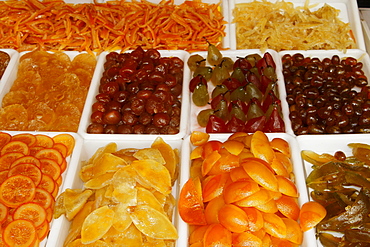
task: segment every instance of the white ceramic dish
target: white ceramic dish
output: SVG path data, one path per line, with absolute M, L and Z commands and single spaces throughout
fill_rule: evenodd
M 10 60 L 7 67 L 4 72 L 3 75 L 0 80 L 0 92 L 2 91 L 6 83 L 6 82 L 13 72 L 15 65 L 16 64 L 18 60 L 19 54 L 20 53 L 15 50 L 11 49 L 0 49 L 1 51 L 5 52 L 10 56 Z
M 75 140 L 75 145 L 73 150 L 70 156 L 66 158 L 67 163 L 67 167 L 65 171 L 61 174 L 63 181 L 59 189 L 59 195 L 63 189 L 66 181 L 68 181 L 68 176 L 70 175 L 67 175 L 75 170 L 75 164 L 77 163 L 82 145 L 83 142 L 81 137 L 76 133 L 66 132 L 39 132 L 17 131 L 1 131 L 7 133 L 8 133 L 13 136 L 19 134 L 25 133 L 29 133 L 34 135 L 39 134 L 46 135 L 52 137 L 53 137 L 59 134 L 64 133 L 70 134 Z M 42 247 L 46 246 L 46 243 L 50 237 L 50 233 L 40 244 L 39 246 Z M 54 228 L 55 221 L 53 218 L 50 224 L 50 229 Z
M 307 2 L 313 6 L 310 10 L 314 11 L 321 7 L 325 4 L 328 4 L 336 9 L 338 9 L 340 12 L 338 17 L 345 23 L 349 23 L 350 27 L 353 32 L 357 46 L 357 49 L 367 50 L 364 41 L 364 36 L 361 28 L 361 24 L 357 2 L 352 0 L 328 0 L 324 1 L 318 0 L 311 0 L 307 1 L 303 0 L 290 0 L 285 2 L 291 2 L 295 7 L 299 6 L 303 6 Z M 230 29 L 230 49 L 236 49 L 237 45 L 236 36 L 236 32 L 235 23 L 233 23 L 233 10 L 236 4 L 243 3 L 253 2 L 253 0 L 229 0 L 229 7 Z M 267 0 L 270 2 L 275 2 L 278 0 Z
M 283 133 L 266 133 L 267 137 L 271 140 L 274 138 L 281 138 L 285 140 L 289 143 L 291 152 L 291 160 L 293 164 L 293 171 L 295 175 L 295 182 L 299 193 L 298 203 L 301 207 L 301 205 L 308 201 L 308 194 L 306 185 L 304 172 L 300 156 L 300 152 L 298 144 L 295 138 L 289 134 Z M 181 189 L 190 176 L 190 168 L 191 162 L 189 158 L 190 154 L 194 147 L 190 142 L 190 137 L 187 137 L 184 141 L 182 151 L 181 163 L 180 184 Z M 179 222 L 178 231 L 181 232 L 177 247 L 188 247 L 189 228 L 188 224 L 183 221 L 179 215 Z M 304 237 L 303 242 L 301 246 L 306 247 L 316 247 L 314 231 L 312 229 L 304 233 Z M 210 140 L 214 140 L 225 141 L 231 134 L 210 134 Z
M 123 137 L 126 140 L 153 140 L 159 135 L 143 134 L 91 134 L 87 133 L 87 128 L 91 122 L 90 117 L 92 113 L 92 105 L 96 101 L 95 97 L 99 92 L 100 79 L 104 71 L 104 64 L 106 60 L 106 56 L 109 52 L 105 52 L 100 54 L 97 66 L 96 73 L 96 77 L 94 76 L 86 101 L 81 120 L 78 132 L 84 139 L 89 140 L 98 140 L 102 139 L 111 140 L 118 140 Z M 185 88 L 185 83 L 183 83 L 181 98 L 181 105 L 180 126 L 179 133 L 171 135 L 160 135 L 164 138 L 168 140 L 168 139 L 177 140 L 183 138 L 187 134 L 188 128 L 188 110 L 189 104 L 187 94 Z M 185 51 L 179 50 L 159 50 L 162 57 L 178 57 L 186 63 L 189 53 Z M 188 81 L 188 75 L 184 72 L 184 77 L 183 82 Z
M 291 126 L 288 114 L 289 114 L 289 110 L 288 105 L 285 99 L 286 97 L 283 74 L 282 73 L 282 69 L 281 60 L 277 52 L 273 50 L 266 50 L 266 52 L 269 52 L 272 56 L 276 64 L 276 69 L 277 81 L 279 97 L 281 101 L 281 106 L 283 114 L 283 119 L 285 124 L 286 132 L 291 134 L 290 126 Z M 187 65 L 186 67 L 186 73 L 189 74 L 189 80 L 184 82 L 187 84 L 185 89 L 187 94 L 189 98 L 190 106 L 190 132 L 195 131 L 200 131 L 205 132 L 205 128 L 200 126 L 197 121 L 197 115 L 201 110 L 210 108 L 209 105 L 201 107 L 196 106 L 191 99 L 192 95 L 189 90 L 189 84 L 190 80 L 193 76 Z M 263 56 L 263 53 L 258 49 L 249 49 L 245 50 L 232 50 L 220 51 L 224 57 L 230 57 L 234 61 L 236 61 L 238 57 L 244 57 L 251 54 L 258 54 Z M 212 83 L 208 81 L 208 91 L 210 95 L 214 87 Z M 199 52 L 191 53 L 191 55 L 198 54 L 206 58 L 208 52 Z
M 138 140 L 134 141 L 120 140 L 115 141 L 94 139 L 95 140 L 84 140 L 79 150 L 77 150 L 75 155 L 78 156 L 74 160 L 73 166 L 70 167 L 66 175 L 63 187 L 61 191 L 68 189 L 83 189 L 83 183 L 79 176 L 79 172 L 81 168 L 81 162 L 86 161 L 94 155 L 98 148 L 106 146 L 109 143 L 113 142 L 117 144 L 117 150 L 125 148 L 136 148 L 140 149 L 145 148 L 149 148 L 153 141 L 151 140 Z M 51 229 L 48 240 L 46 246 L 49 247 L 62 247 L 65 239 L 68 233 L 70 223 L 63 215 L 57 219 L 54 219 L 53 226 Z M 182 140 L 163 140 L 167 143 L 174 149 L 179 149 L 180 159 L 182 155 Z M 175 183 L 172 189 L 172 193 L 177 201 L 177 197 L 179 185 L 180 176 Z M 176 216 L 177 212 L 175 208 L 173 220 L 175 227 L 178 228 L 178 220 Z M 179 169 L 183 169 L 180 162 Z M 178 231 L 179 235 L 183 234 L 179 231 Z
M 314 135 L 310 136 L 308 135 L 304 135 L 296 137 L 299 146 L 300 152 L 304 150 L 314 151 L 319 154 L 327 153 L 333 155 L 334 155 L 336 151 L 340 151 L 344 152 L 347 157 L 352 155 L 352 149 L 347 145 L 350 143 L 361 143 L 370 145 L 370 138 L 369 134 L 348 134 L 344 135 Z M 312 170 L 312 166 L 309 162 L 305 161 L 301 158 L 305 175 L 305 180 Z M 322 246 L 319 240 L 316 240 L 317 246 L 322 247 Z M 312 189 L 308 189 L 309 193 L 313 190 Z M 310 194 L 309 195 L 310 200 L 312 200 Z
M 358 61 L 363 63 L 363 67 L 362 69 L 367 77 L 370 78 L 370 57 L 366 51 L 358 49 L 350 49 L 345 52 L 330 50 L 310 50 L 306 51 L 298 50 L 283 51 L 279 52 L 280 60 L 286 54 L 293 55 L 297 53 L 300 53 L 306 57 L 317 58 L 321 60 L 325 58 L 331 58 L 335 55 L 337 55 L 342 59 L 348 57 L 352 57 L 357 59 Z M 284 119 L 286 122 L 286 129 L 288 134 L 295 135 L 292 128 L 290 119 L 288 115 L 288 118 Z M 284 88 L 280 96 L 282 100 L 284 98 L 286 103 L 286 96 L 287 96 L 285 88 L 285 84 L 280 86 Z M 288 107 L 288 114 L 289 116 L 289 105 Z

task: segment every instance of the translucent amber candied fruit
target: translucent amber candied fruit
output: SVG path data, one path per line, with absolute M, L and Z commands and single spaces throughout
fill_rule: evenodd
M 96 63 L 96 57 L 90 54 L 84 53 L 78 54 L 75 58 L 71 59 L 67 54 L 62 52 L 50 53 L 42 51 L 35 51 L 24 54 L 20 59 L 17 77 L 8 93 L 4 96 L 0 113 L 0 128 L 6 130 L 58 131 L 77 132 L 78 127 L 81 115 Z

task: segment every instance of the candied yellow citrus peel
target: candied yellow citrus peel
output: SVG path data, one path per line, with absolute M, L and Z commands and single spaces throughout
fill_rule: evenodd
M 79 174 L 84 183 L 84 189 L 67 189 L 60 194 L 56 201 L 54 216 L 56 218 L 64 214 L 72 223 L 65 242 L 65 246 L 125 246 L 130 243 L 134 246 L 145 246 L 165 246 L 172 245 L 178 237 L 177 231 L 172 222 L 176 201 L 172 194 L 172 185 L 177 177 L 177 170 L 179 159 L 179 153 L 158 136 L 151 147 L 139 149 L 131 148 L 117 150 L 117 143 L 109 143 L 105 146 L 98 149 L 88 160 L 81 163 L 82 167 Z

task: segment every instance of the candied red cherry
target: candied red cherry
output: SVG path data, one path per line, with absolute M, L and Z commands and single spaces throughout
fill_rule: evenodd
M 122 117 L 120 112 L 116 110 L 110 110 L 106 112 L 105 112 L 103 116 L 103 122 L 107 124 L 114 125 L 119 123 L 120 122 Z
M 87 133 L 92 134 L 102 134 L 104 130 L 104 128 L 103 124 L 93 123 L 92 123 L 88 126 L 87 131 Z

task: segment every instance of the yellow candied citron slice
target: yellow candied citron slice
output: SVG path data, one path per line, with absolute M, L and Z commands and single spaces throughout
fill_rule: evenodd
M 115 213 L 113 224 L 113 226 L 117 231 L 122 232 L 124 231 L 131 225 L 132 221 L 128 210 L 128 206 L 123 204 L 119 204 L 112 208 Z
M 144 148 L 139 150 L 133 155 L 136 159 L 141 160 L 150 159 L 154 160 L 163 165 L 165 164 L 165 161 L 161 153 L 158 149 L 154 148 Z
M 85 182 L 93 178 L 93 169 L 94 165 L 92 164 L 85 164 L 87 163 L 83 164 L 79 172 L 79 176 L 82 181 Z
M 81 241 L 81 239 L 77 239 L 72 242 L 64 246 L 69 247 L 82 247 L 80 246 L 89 247 L 109 247 L 111 246 L 107 243 L 101 240 L 98 240 L 92 243 L 87 244 L 83 244 Z
M 163 158 L 164 158 L 165 162 L 164 166 L 168 169 L 169 172 L 171 177 L 172 183 L 177 179 L 178 173 L 178 161 L 179 157 L 177 151 L 176 153 L 176 149 L 174 149 L 160 137 L 157 137 L 151 145 L 152 148 L 158 149 L 161 153 Z
M 106 146 L 98 148 L 95 152 L 93 156 L 89 159 L 88 163 L 96 165 L 99 161 L 99 160 L 105 152 L 106 153 L 113 153 L 117 151 L 117 144 L 113 142 L 109 143 Z
M 104 174 L 108 172 L 113 172 L 117 171 L 120 167 L 127 165 L 126 161 L 122 158 L 111 153 L 103 153 L 98 161 L 99 162 L 94 163 L 94 165 L 92 169 L 93 176 L 99 176 Z
M 113 199 L 118 203 L 125 205 L 133 206 L 137 204 L 137 192 L 136 185 L 137 181 L 136 181 L 135 177 L 138 176 L 134 169 L 133 169 L 129 166 L 127 166 L 120 169 L 115 173 L 113 177 L 112 184 L 114 188 L 112 195 Z
M 113 172 L 107 172 L 107 173 L 96 176 L 89 180 L 85 182 L 84 186 L 88 189 L 100 189 L 112 183 L 113 177 L 115 173 Z
M 162 205 L 158 200 L 153 194 L 153 193 L 146 189 L 142 187 L 137 187 L 137 205 L 147 205 L 157 210 L 162 213 L 165 213 Z
M 82 53 L 73 58 L 71 65 L 71 67 L 75 69 L 77 68 L 81 68 L 85 69 L 89 71 L 93 71 L 95 68 L 97 61 L 96 57 L 91 54 L 87 53 Z
M 114 211 L 107 206 L 103 206 L 96 209 L 89 214 L 84 221 L 82 225 L 81 234 L 81 243 L 86 244 L 92 243 L 98 240 L 103 237 L 106 232 L 110 229 L 113 224 L 115 214 Z
M 130 216 L 135 226 L 145 235 L 152 238 L 159 239 L 177 239 L 178 237 L 177 230 L 167 216 L 149 206 L 145 205 L 139 205 L 130 208 Z
M 172 189 L 171 184 L 171 177 L 169 171 L 164 166 L 157 162 L 153 160 L 137 160 L 131 163 L 131 165 L 140 177 L 148 182 L 148 184 L 158 191 L 165 195 L 170 194 Z
M 73 219 L 69 228 L 68 234 L 64 242 L 65 247 L 68 243 L 69 243 L 80 237 L 82 226 L 85 219 L 93 210 L 95 206 L 95 201 L 88 201 L 84 206 L 76 215 Z
M 121 232 L 117 230 L 113 227 L 110 228 L 108 232 L 104 235 L 102 239 L 111 246 L 125 246 L 130 247 L 143 246 L 143 234 L 138 230 L 134 224 L 131 224 L 126 230 Z
M 27 111 L 25 107 L 19 104 L 14 104 L 1 108 L 0 111 L 0 123 L 1 129 L 6 130 L 10 130 L 19 131 L 26 130 L 26 129 L 28 125 L 28 115 Z
M 65 209 L 66 211 L 66 217 L 68 220 L 72 220 L 75 216 L 84 206 L 86 202 L 93 193 L 93 191 L 92 190 L 72 189 L 66 189 L 64 192 L 64 201 L 63 199 Z
M 251 147 L 250 149 L 254 156 L 261 159 L 267 161 L 265 162 L 271 163 L 275 155 L 274 151 L 271 146 L 267 136 L 266 135 L 266 134 L 261 131 L 256 131 L 252 136 L 251 143 Z

